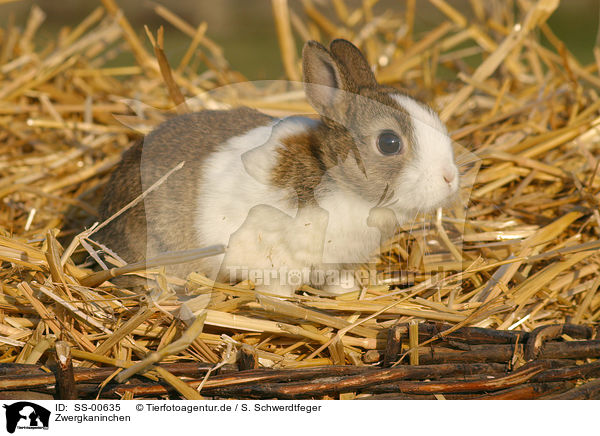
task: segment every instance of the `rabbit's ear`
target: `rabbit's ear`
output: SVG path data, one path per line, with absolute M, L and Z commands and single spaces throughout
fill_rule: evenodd
M 321 114 L 328 114 L 331 110 L 331 108 L 337 105 L 341 96 L 340 90 L 344 91 L 348 90 L 348 81 L 345 75 L 345 71 L 342 71 L 334 59 L 324 46 L 315 41 L 308 41 L 303 48 L 303 70 L 305 85 L 305 93 L 310 104 Z
M 347 40 L 341 39 L 336 39 L 330 43 L 330 52 L 339 63 L 345 67 L 345 72 L 357 88 L 377 88 L 378 84 L 374 75 L 366 59 L 357 47 Z

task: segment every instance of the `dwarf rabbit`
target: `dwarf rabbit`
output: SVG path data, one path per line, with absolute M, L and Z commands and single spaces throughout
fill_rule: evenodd
M 228 282 L 251 278 L 260 291 L 287 296 L 303 283 L 334 292 L 343 292 L 357 287 L 350 274 L 343 277 L 346 266 L 364 263 L 378 249 L 382 239 L 392 234 L 397 225 L 446 204 L 458 192 L 459 176 L 446 128 L 432 109 L 393 88 L 381 86 L 358 48 L 344 39 L 331 42 L 329 50 L 313 40 L 305 44 L 302 56 L 306 98 L 321 118 L 293 117 L 277 119 L 245 107 L 222 111 L 204 111 L 177 116 L 163 123 L 127 152 L 108 183 L 101 210 L 105 218 L 119 210 L 180 162 L 186 164 L 138 204 L 100 232 L 99 240 L 127 261 L 133 262 L 164 252 L 221 244 L 227 246 L 225 254 L 167 268 L 168 273 L 182 277 L 194 270 L 215 279 Z

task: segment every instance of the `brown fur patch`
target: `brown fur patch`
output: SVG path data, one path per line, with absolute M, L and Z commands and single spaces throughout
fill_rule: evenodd
M 320 182 L 325 171 L 321 161 L 321 145 L 317 139 L 314 130 L 309 132 L 295 135 L 282 139 L 282 147 L 277 148 L 277 162 L 273 170 L 272 178 L 272 182 L 274 186 L 284 189 L 292 188 L 297 195 L 298 206 L 302 206 L 314 203 L 314 190 Z
M 277 162 L 273 170 L 272 181 L 273 185 L 280 188 L 291 188 L 297 195 L 298 206 L 301 207 L 315 203 L 315 191 L 322 181 L 323 177 L 327 171 L 339 164 L 339 159 L 346 159 L 352 145 L 351 141 L 331 141 L 331 135 L 338 129 L 334 126 L 321 123 L 314 128 L 304 133 L 281 139 L 282 146 L 277 149 Z

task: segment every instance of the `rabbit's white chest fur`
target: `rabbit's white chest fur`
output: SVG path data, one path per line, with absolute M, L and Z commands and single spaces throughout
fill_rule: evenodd
M 211 276 L 235 281 L 249 278 L 258 283 L 264 291 L 280 294 L 291 294 L 300 283 L 309 283 L 332 290 L 347 291 L 354 287 L 350 272 L 346 271 L 340 276 L 341 264 L 364 263 L 379 247 L 381 232 L 376 226 L 370 227 L 367 223 L 372 207 L 354 194 L 331 190 L 318 199 L 318 205 L 299 209 L 289 203 L 289 198 L 296 194 L 274 187 L 270 182 L 271 171 L 276 162 L 276 148 L 281 146 L 281 137 L 302 133 L 310 128 L 314 121 L 309 119 L 296 118 L 278 124 L 256 128 L 246 134 L 229 140 L 217 151 L 207 158 L 203 170 L 196 222 L 199 239 L 207 245 L 222 244 L 227 246 L 226 255 L 211 258 L 206 272 Z M 222 198 L 235 198 L 230 202 L 223 202 Z M 316 278 L 310 275 L 316 271 L 321 275 Z M 323 275 L 327 275 L 326 283 Z

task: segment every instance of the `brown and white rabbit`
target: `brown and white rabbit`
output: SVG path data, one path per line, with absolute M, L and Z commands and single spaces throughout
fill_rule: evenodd
M 257 282 L 257 289 L 280 295 L 290 295 L 301 282 L 339 292 L 355 287 L 352 282 L 337 283 L 333 273 L 342 271 L 347 264 L 363 263 L 378 249 L 383 233 L 388 234 L 399 224 L 444 205 L 457 193 L 459 182 L 450 139 L 442 122 L 429 107 L 391 88 L 379 86 L 367 62 L 358 49 L 348 41 L 339 39 L 332 42 L 329 49 L 314 41 L 307 42 L 302 51 L 306 98 L 321 118 L 295 117 L 277 119 L 245 107 L 224 111 L 204 111 L 177 116 L 163 123 L 127 152 L 109 181 L 101 209 L 105 218 L 119 210 L 180 162 L 185 161 L 183 168 L 170 176 L 165 183 L 101 232 L 99 240 L 130 263 L 163 252 L 221 244 L 227 247 L 226 254 L 167 268 L 168 273 L 183 277 L 193 270 L 222 281 L 233 281 L 250 278 Z

